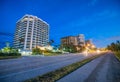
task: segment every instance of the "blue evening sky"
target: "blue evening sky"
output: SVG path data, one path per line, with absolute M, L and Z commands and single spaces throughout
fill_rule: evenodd
M 37 16 L 47 22 L 50 26 L 50 39 L 53 39 L 55 42 L 55 44 L 60 44 L 60 38 L 65 36 L 83 34 L 85 35 L 85 39 L 92 39 L 94 43 L 97 47 L 104 47 L 108 44 L 114 41 L 119 40 L 120 40 L 120 0 L 0 0 L 0 34 L 3 33 L 7 33 L 14 34 L 16 25 L 16 21 L 26 14 L 29 14 Z M 13 37 L 2 35 L 0 35 L 0 45 L 7 41 L 12 42 L 13 38 Z

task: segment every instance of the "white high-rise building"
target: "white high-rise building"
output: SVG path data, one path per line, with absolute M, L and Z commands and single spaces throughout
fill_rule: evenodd
M 19 20 L 17 21 L 16 26 L 16 30 L 14 40 L 14 47 L 18 49 L 28 50 L 32 50 L 32 48 L 35 48 L 37 46 L 46 46 L 48 44 L 49 40 L 49 24 L 44 21 L 36 16 L 30 15 L 26 15 L 24 16 Z

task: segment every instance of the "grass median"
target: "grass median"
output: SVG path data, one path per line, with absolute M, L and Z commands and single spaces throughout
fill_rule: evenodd
M 72 64 L 59 69 L 45 74 L 41 76 L 39 76 L 35 78 L 28 80 L 24 81 L 27 82 L 54 82 L 65 76 L 74 71 L 80 67 L 91 61 L 96 58 L 104 54 L 98 54 L 100 55 L 96 55 L 94 56 L 83 60 Z
M 117 59 L 120 61 L 120 51 L 115 51 L 114 53 Z
M 19 58 L 22 56 L 0 56 L 0 60 L 6 59 L 10 59 Z

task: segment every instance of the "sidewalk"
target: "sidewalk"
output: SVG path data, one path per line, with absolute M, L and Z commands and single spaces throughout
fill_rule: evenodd
M 66 76 L 56 82 L 107 82 L 105 77 L 106 77 L 108 67 L 109 66 L 105 64 L 108 64 L 109 59 L 109 55 L 107 54 L 105 55 L 104 55 L 88 63 L 75 71 Z M 97 78 L 98 77 L 100 78 Z

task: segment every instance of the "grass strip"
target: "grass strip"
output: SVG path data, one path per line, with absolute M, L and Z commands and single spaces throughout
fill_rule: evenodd
M 115 51 L 114 53 L 117 59 L 120 61 L 120 51 Z
M 85 65 L 87 63 L 93 60 L 94 59 L 104 54 L 95 55 L 95 56 L 83 60 L 72 64 L 74 64 L 69 65 L 54 71 L 47 73 L 41 76 L 38 76 L 38 77 L 29 80 L 27 80 L 25 82 L 54 82 L 60 79 L 61 78 L 76 70 L 77 69 L 82 66 Z M 105 53 L 104 53 L 105 54 Z
M 7 59 L 12 59 L 22 57 L 20 56 L 0 56 L 0 60 Z

